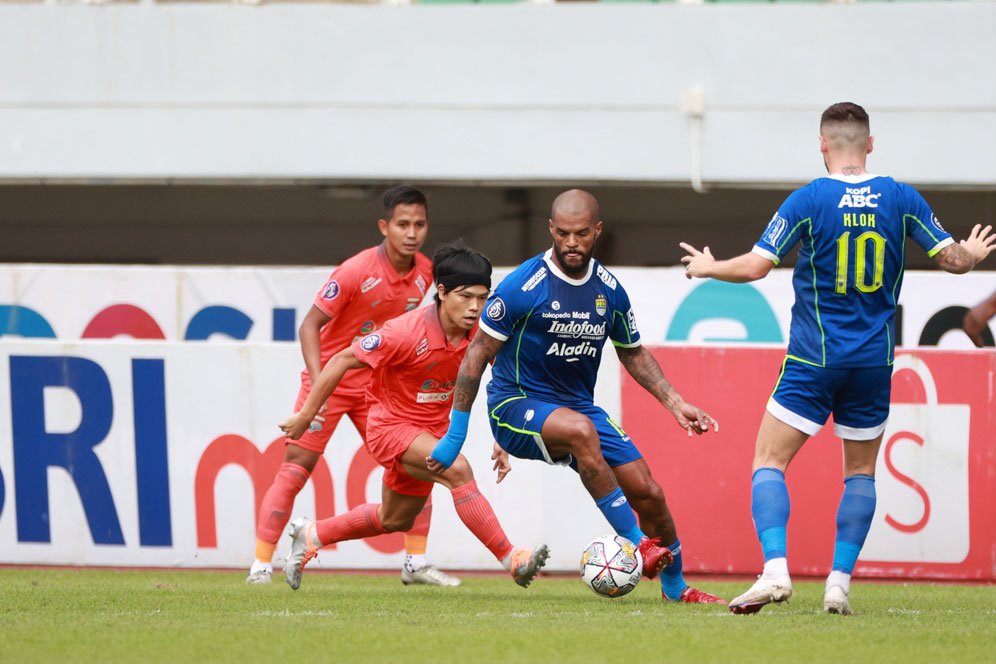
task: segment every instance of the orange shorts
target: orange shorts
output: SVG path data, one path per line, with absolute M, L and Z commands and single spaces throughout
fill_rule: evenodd
M 414 441 L 420 434 L 427 433 L 438 438 L 439 434 L 431 431 L 424 425 L 404 423 L 386 423 L 372 426 L 367 430 L 366 446 L 371 455 L 384 467 L 383 484 L 399 494 L 414 496 L 426 496 L 430 495 L 435 483 L 415 478 L 408 474 L 403 465 L 401 458 Z
M 331 437 L 343 415 L 348 415 L 361 436 L 365 438 L 369 408 L 366 401 L 366 393 L 341 395 L 334 392 L 326 403 L 325 412 L 321 414 L 325 421 L 316 420 L 312 422 L 312 426 L 297 440 L 286 439 L 286 444 L 293 444 L 322 455 Z M 310 391 L 310 386 L 302 385 L 295 404 L 294 412 L 298 412 L 304 404 Z M 311 429 L 320 425 L 320 429 Z

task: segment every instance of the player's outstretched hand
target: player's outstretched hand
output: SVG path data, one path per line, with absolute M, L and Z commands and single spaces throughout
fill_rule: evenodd
M 960 241 L 960 245 L 974 257 L 977 264 L 985 259 L 996 247 L 996 234 L 992 234 L 993 225 L 988 225 L 983 228 L 980 224 L 976 224 L 967 238 Z
M 311 422 L 311 418 L 306 418 L 299 412 L 297 412 L 278 426 L 285 434 L 289 438 L 295 440 L 299 439 L 308 428 Z
M 709 414 L 697 407 L 689 403 L 682 401 L 675 409 L 673 413 L 679 425 L 687 431 L 689 437 L 705 433 L 711 428 L 717 433 L 719 430 L 719 424 Z
M 497 477 L 496 484 L 501 483 L 506 476 L 511 471 L 511 467 L 508 453 L 504 450 L 495 442 L 493 446 L 493 451 L 491 458 L 495 462 L 493 466 L 493 470 L 497 471 Z
M 681 258 L 681 262 L 686 266 L 686 278 L 690 279 L 694 277 L 709 277 L 709 267 L 716 261 L 707 245 L 700 253 L 695 247 L 680 241 L 679 246 L 689 254 Z

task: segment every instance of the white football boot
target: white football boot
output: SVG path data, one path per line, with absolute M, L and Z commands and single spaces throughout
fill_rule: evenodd
M 838 585 L 831 585 L 826 588 L 824 599 L 824 610 L 829 613 L 843 615 L 852 615 L 853 613 L 849 601 L 849 596 L 848 592 Z
M 449 587 L 461 586 L 462 580 L 446 573 L 432 565 L 426 565 L 414 571 L 409 571 L 407 567 L 403 565 L 401 572 L 401 580 L 404 585 L 419 584 Z
M 246 584 L 254 585 L 261 584 L 269 584 L 272 580 L 272 566 L 257 562 L 254 562 L 245 580 Z
M 792 584 L 789 575 L 783 575 L 772 578 L 759 577 L 748 591 L 730 601 L 729 610 L 736 614 L 749 614 L 756 613 L 767 604 L 778 603 L 788 600 L 792 594 Z

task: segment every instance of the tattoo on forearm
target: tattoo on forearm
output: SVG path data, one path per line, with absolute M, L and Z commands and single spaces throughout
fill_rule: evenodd
M 661 368 L 650 352 L 640 346 L 635 348 L 617 348 L 618 357 L 627 371 L 640 385 L 654 396 L 666 407 L 670 409 L 678 399 L 678 395 L 664 375 Z
M 963 247 L 959 244 L 951 244 L 940 251 L 936 257 L 939 266 L 947 271 L 957 273 L 962 273 L 971 269 L 975 265 L 974 257 Z
M 479 332 L 471 343 L 461 364 L 454 389 L 453 408 L 460 411 L 469 412 L 478 393 L 484 368 L 494 357 L 501 346 L 502 342 L 484 333 Z

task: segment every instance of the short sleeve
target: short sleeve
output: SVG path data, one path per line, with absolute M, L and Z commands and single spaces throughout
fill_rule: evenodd
M 393 320 L 387 322 L 381 329 L 374 333 L 365 336 L 353 342 L 351 347 L 357 359 L 375 369 L 401 361 L 404 351 L 409 345 L 404 341 L 407 336 L 402 328 Z
M 612 319 L 610 325 L 609 336 L 614 346 L 633 348 L 641 345 L 640 335 L 633 310 L 627 293 L 619 282 L 613 296 L 613 306 Z
M 490 336 L 505 342 L 512 334 L 520 320 L 529 312 L 531 299 L 530 291 L 524 291 L 520 279 L 516 278 L 517 274 L 513 273 L 502 281 L 488 300 L 484 313 L 480 321 L 480 329 Z
M 313 301 L 314 306 L 319 309 L 331 319 L 335 319 L 349 304 L 353 299 L 358 291 L 359 272 L 353 264 L 347 261 L 334 270 L 326 282 L 317 293 Z
M 905 185 L 901 185 L 905 190 L 906 209 L 904 211 L 904 221 L 907 233 L 931 258 L 947 246 L 954 243 L 954 239 L 943 227 L 921 194 L 912 187 Z
M 776 265 L 791 251 L 800 239 L 803 226 L 811 217 L 808 204 L 806 202 L 809 198 L 806 187 L 792 193 L 782 204 L 774 214 L 758 242 L 754 245 L 752 252 L 770 260 Z

